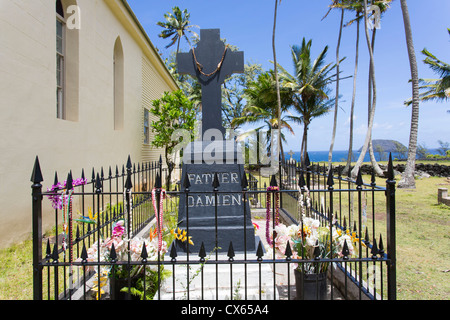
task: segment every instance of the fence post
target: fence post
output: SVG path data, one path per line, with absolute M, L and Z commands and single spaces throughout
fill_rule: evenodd
M 388 267 L 388 300 L 396 300 L 396 293 L 397 289 L 396 282 L 396 226 L 395 219 L 396 221 L 395 212 L 395 186 L 396 182 L 394 176 L 392 158 L 391 153 L 389 156 L 388 171 L 386 183 L 386 194 L 387 216 L 387 256 L 389 260 Z
M 33 249 L 33 300 L 42 300 L 42 266 L 39 264 L 42 257 L 42 187 L 41 183 L 43 179 L 38 158 L 37 155 L 31 177 L 32 187 L 32 227 Z

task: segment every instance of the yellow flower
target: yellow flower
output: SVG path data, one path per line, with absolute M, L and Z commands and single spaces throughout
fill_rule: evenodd
M 184 242 L 188 241 L 189 243 L 193 245 L 192 237 L 191 236 L 187 237 L 187 231 L 179 228 L 171 230 L 171 234 L 173 234 L 177 240 Z M 175 231 L 176 230 L 178 231 Z
M 97 219 L 98 213 L 95 214 L 95 216 L 93 215 L 92 210 L 91 208 L 88 208 L 88 215 L 90 219 L 95 221 Z
M 96 299 L 98 300 L 102 297 L 100 296 L 106 292 L 102 289 L 102 288 L 107 285 L 108 277 L 108 272 L 103 270 L 102 275 L 100 278 L 100 286 L 98 286 L 99 284 L 98 280 L 98 276 L 96 273 L 96 280 L 94 280 L 94 287 L 92 287 L 91 291 L 97 292 L 96 295 Z

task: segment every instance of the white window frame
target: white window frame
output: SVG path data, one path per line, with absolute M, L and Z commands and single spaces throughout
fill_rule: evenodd
M 143 126 L 144 130 L 144 144 L 149 145 L 150 143 L 150 111 L 146 108 L 144 108 Z
M 56 46 L 56 68 L 57 68 L 59 62 L 61 70 L 56 69 L 57 76 L 58 80 L 58 72 L 60 79 L 60 83 L 56 82 L 56 113 L 58 119 L 66 119 L 65 108 L 65 75 L 66 77 L 65 70 L 65 60 L 66 52 L 65 43 L 66 35 L 65 37 L 66 31 L 66 20 L 60 15 L 56 12 L 56 21 L 62 24 L 62 52 L 58 52 L 58 48 Z M 58 38 L 57 30 L 56 32 L 56 38 Z

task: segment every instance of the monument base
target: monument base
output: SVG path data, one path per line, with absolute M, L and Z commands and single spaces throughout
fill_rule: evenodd
M 189 245 L 190 253 L 198 253 L 203 242 L 207 254 L 216 248 L 220 252 L 227 252 L 231 242 L 235 251 L 255 251 L 255 234 L 247 195 L 242 192 L 242 178 L 245 173 L 241 153 L 234 141 L 196 141 L 189 144 L 185 149 L 183 160 L 181 188 L 178 216 L 179 228 L 187 231 L 195 245 Z M 178 241 L 178 249 L 187 250 L 187 242 L 182 243 Z M 214 191 L 213 182 L 216 174 L 218 185 Z M 188 192 L 183 192 L 188 184 Z

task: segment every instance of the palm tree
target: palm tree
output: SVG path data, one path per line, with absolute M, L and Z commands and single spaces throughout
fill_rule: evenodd
M 413 41 L 409 14 L 406 0 L 400 0 L 403 16 L 407 46 L 410 64 L 412 84 L 412 107 L 411 126 L 407 161 L 404 174 L 399 182 L 398 187 L 403 188 L 415 188 L 415 181 L 414 177 L 417 146 L 419 112 L 419 88 L 418 71 Z
M 272 42 L 274 62 L 274 69 L 275 79 L 277 98 L 277 122 L 281 124 L 281 104 L 280 89 L 278 76 L 277 63 L 276 52 L 275 37 L 277 14 L 278 4 L 278 0 L 275 0 L 274 19 Z M 281 126 L 278 126 L 278 149 L 277 147 L 278 152 L 281 152 L 282 160 L 283 162 L 284 160 L 284 153 L 282 152 L 281 139 Z M 279 1 L 281 5 L 281 0 L 279 0 Z
M 304 163 L 305 156 L 307 152 L 307 142 L 309 126 L 312 120 L 319 117 L 326 115 L 332 109 L 335 102 L 335 98 L 329 99 L 323 97 L 319 95 L 311 96 L 306 102 L 304 102 L 296 96 L 294 97 L 293 102 L 294 109 L 300 116 L 289 116 L 288 119 L 294 122 L 299 124 L 303 124 L 303 135 L 301 149 L 302 166 Z
M 373 82 L 375 77 L 375 71 L 372 72 L 372 66 L 370 66 L 369 70 L 368 93 L 369 91 L 368 100 L 368 113 L 370 114 L 372 106 L 372 96 L 377 94 L 376 90 L 376 86 Z M 372 165 L 376 173 L 382 177 L 383 173 L 376 160 L 373 148 L 372 140 L 370 140 L 368 149 Z M 383 1 L 376 0 L 372 0 L 370 4 L 377 6 L 379 9 L 380 16 L 381 15 L 386 12 L 389 8 L 392 0 L 381 0 Z M 371 45 L 369 48 L 374 56 L 375 44 L 375 39 L 377 28 L 373 27 L 372 34 Z M 376 22 L 377 19 L 381 19 L 381 16 L 377 18 L 374 13 L 373 17 Z
M 165 29 L 158 36 L 164 39 L 172 37 L 171 42 L 165 47 L 168 48 L 177 43 L 177 54 L 179 51 L 179 47 L 181 38 L 183 38 L 191 45 L 189 38 L 186 33 L 190 33 L 198 38 L 198 34 L 190 29 L 199 27 L 195 25 L 190 25 L 190 14 L 185 8 L 182 12 L 176 5 L 173 9 L 172 7 L 173 14 L 169 12 L 164 14 L 165 22 L 157 22 L 157 24 Z
M 328 86 L 337 74 L 329 74 L 337 67 L 331 63 L 325 65 L 325 60 L 328 49 L 327 45 L 313 62 L 311 58 L 311 51 L 312 39 L 307 42 L 304 37 L 300 47 L 296 45 L 292 46 L 291 51 L 294 67 L 294 75 L 292 75 L 279 65 L 281 72 L 280 77 L 283 88 L 291 90 L 292 93 L 291 104 L 300 115 L 299 117 L 290 117 L 290 119 L 305 124 L 304 132 L 306 132 L 312 118 L 320 116 L 329 111 L 331 103 L 328 94 L 329 90 Z M 302 138 L 302 149 L 301 159 L 303 165 L 307 149 L 307 136 Z
M 342 6 L 338 6 L 339 0 L 334 0 L 330 8 L 330 9 L 326 15 L 322 20 L 327 16 L 331 8 L 338 8 L 340 7 L 341 11 L 340 25 L 339 32 L 338 40 L 336 50 L 336 70 L 337 68 L 336 77 L 336 91 L 335 106 L 333 126 L 332 135 L 329 152 L 328 159 L 328 168 L 331 169 L 332 156 L 334 145 L 336 133 L 337 123 L 337 119 L 339 104 L 339 86 L 340 80 L 339 76 L 340 72 L 340 60 L 339 56 L 340 52 L 340 47 L 343 27 L 343 23 L 345 11 L 345 7 Z
M 244 92 L 246 100 L 246 105 L 243 110 L 242 116 L 234 118 L 231 123 L 232 128 L 247 123 L 259 124 L 265 123 L 256 130 L 262 129 L 263 127 L 267 128 L 267 147 L 270 151 L 271 145 L 272 130 L 280 130 L 285 128 L 294 135 L 294 131 L 287 121 L 287 117 L 279 119 L 278 114 L 278 95 L 276 91 L 276 83 L 274 71 L 270 71 L 261 73 L 256 80 L 250 82 Z M 280 93 L 281 111 L 286 112 L 291 102 L 291 94 L 289 90 L 280 87 Z M 282 132 L 278 143 L 281 144 L 279 149 L 282 153 L 283 146 L 280 142 L 286 141 Z
M 363 0 L 349 0 L 345 1 L 337 2 L 332 6 L 334 7 L 341 8 L 352 11 L 356 12 L 356 17 L 344 25 L 344 27 L 348 27 L 356 21 L 357 25 L 356 28 L 355 61 L 353 80 L 353 88 L 351 106 L 349 121 L 349 144 L 347 162 L 345 167 L 343 170 L 343 174 L 347 174 L 350 169 L 352 159 L 353 141 L 354 115 L 355 106 L 356 100 L 356 95 L 357 79 L 359 59 L 359 48 L 360 28 L 361 14 L 363 11 Z
M 418 83 L 423 84 L 418 88 L 423 91 L 419 96 L 421 101 L 431 101 L 446 102 L 450 97 L 450 64 L 444 62 L 439 59 L 425 48 L 422 50 L 422 54 L 427 57 L 422 61 L 431 68 L 439 77 L 439 79 L 420 79 Z M 411 99 L 406 102 L 407 106 L 413 104 Z M 450 29 L 447 29 L 449 34 L 450 36 Z
M 373 49 L 374 33 L 371 42 L 368 29 L 368 16 L 367 9 L 368 5 L 367 0 L 364 0 L 363 10 L 364 16 L 365 34 L 370 58 L 369 79 L 369 98 L 368 127 L 364 143 L 359 157 L 354 167 L 351 172 L 351 177 L 356 177 L 357 174 L 367 151 L 370 148 L 372 140 L 372 131 L 374 119 L 377 97 L 375 73 L 374 53 Z M 372 165 L 376 174 L 380 176 L 385 175 L 375 160 L 372 148 L 370 151 Z M 389 6 L 389 3 L 393 0 L 388 0 L 384 1 L 373 1 L 374 4 L 380 7 L 380 11 L 382 12 L 386 11 Z M 370 92 L 373 91 L 373 96 L 370 98 Z

